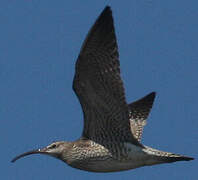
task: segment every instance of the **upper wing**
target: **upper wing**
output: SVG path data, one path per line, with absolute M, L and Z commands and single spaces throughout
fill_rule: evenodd
M 146 120 L 149 114 L 153 104 L 155 97 L 155 92 L 153 92 L 151 93 L 137 101 L 133 102 L 134 103 L 129 104 L 130 114 L 130 124 L 132 133 L 135 138 L 140 142 L 143 131 L 143 128 L 146 124 Z
M 95 141 L 100 142 L 104 140 L 109 141 L 133 141 L 134 144 L 139 144 L 137 140 L 133 136 L 130 130 L 129 115 L 128 106 L 125 99 L 123 84 L 120 76 L 119 57 L 113 22 L 112 13 L 109 7 L 106 7 L 94 24 L 87 36 L 83 45 L 76 63 L 76 70 L 73 84 L 73 88 L 78 97 L 82 107 L 84 115 L 84 122 L 83 137 L 91 139 Z

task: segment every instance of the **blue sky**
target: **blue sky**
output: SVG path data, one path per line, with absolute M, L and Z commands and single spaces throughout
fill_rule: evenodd
M 187 1 L 181 0 L 153 0 L 97 1 L 89 0 L 85 1 L 45 0 L 1 0 L 0 5 L 0 20 L 1 24 L 0 33 L 0 80 L 1 84 L 0 97 L 0 109 L 1 177 L 5 180 L 13 180 L 17 179 L 24 180 L 44 179 L 48 180 L 61 179 L 101 179 L 105 180 L 110 179 L 119 180 L 123 179 L 144 180 L 148 179 L 157 180 L 178 179 L 183 180 L 190 179 L 194 180 L 198 177 L 197 173 L 198 161 L 182 162 L 140 168 L 124 172 L 100 174 L 86 172 L 71 168 L 62 162 L 48 156 L 34 155 L 20 160 L 13 164 L 9 162 L 14 156 L 23 152 L 48 145 L 53 141 L 64 140 L 71 141 L 76 139 L 82 134 L 83 118 L 80 105 L 71 87 L 73 79 L 75 62 L 84 39 L 89 29 L 106 5 L 110 5 L 113 11 L 120 56 L 122 77 L 125 85 L 127 101 L 130 102 L 136 100 L 153 91 L 158 92 L 153 109 L 149 117 L 147 125 L 144 130 L 143 143 L 152 147 L 163 150 L 187 155 L 197 158 L 198 142 L 198 80 L 198 37 L 197 10 L 198 2 L 194 0 Z

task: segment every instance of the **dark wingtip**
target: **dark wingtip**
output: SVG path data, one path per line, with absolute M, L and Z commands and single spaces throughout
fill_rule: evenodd
M 132 110 L 135 108 L 137 112 L 137 108 L 141 113 L 142 109 L 145 109 L 146 107 L 147 114 L 145 118 L 147 118 L 148 115 L 153 105 L 156 94 L 156 92 L 152 92 L 134 102 L 129 104 L 129 108 Z M 144 113 L 145 115 L 145 112 Z
M 112 16 L 112 11 L 110 6 L 106 6 L 100 15 L 98 19 L 102 19 L 109 16 Z
M 111 8 L 108 4 L 104 9 L 103 11 L 111 11 Z
M 153 99 L 156 97 L 156 92 L 152 91 L 154 92 L 152 92 L 145 97 L 149 97 Z
M 187 157 L 183 156 L 183 158 L 182 156 L 183 160 L 188 161 L 193 160 L 195 159 L 191 157 Z
M 152 92 L 148 94 L 142 98 L 137 101 L 140 103 L 142 103 L 147 104 L 145 103 L 150 104 L 151 104 L 152 107 L 154 100 L 156 96 L 156 92 Z
M 167 162 L 171 162 L 170 163 L 172 162 L 181 161 L 187 161 L 194 160 L 194 158 L 185 156 L 182 156 L 178 157 L 169 157 L 167 158 Z

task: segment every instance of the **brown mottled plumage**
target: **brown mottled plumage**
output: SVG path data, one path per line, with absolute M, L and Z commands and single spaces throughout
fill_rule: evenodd
M 151 109 L 155 96 L 154 92 L 135 102 L 128 105 L 126 102 L 123 84 L 120 75 L 120 70 L 118 49 L 116 39 L 112 15 L 110 7 L 106 7 L 94 24 L 87 36 L 85 41 L 81 49 L 76 65 L 76 71 L 73 83 L 73 88 L 78 97 L 82 107 L 84 115 L 84 127 L 81 139 L 71 142 L 56 142 L 44 148 L 27 152 L 16 157 L 11 161 L 13 162 L 22 157 L 32 154 L 44 154 L 52 156 L 65 162 L 72 167 L 87 171 L 100 172 L 110 172 L 126 170 L 148 165 L 153 165 L 163 163 L 168 163 L 178 161 L 188 161 L 193 159 L 193 158 L 171 153 L 161 151 L 142 145 L 140 142 L 144 125 Z
M 128 105 L 129 106 L 130 116 L 130 125 L 132 133 L 137 140 L 140 141 L 143 132 L 143 128 L 146 124 L 146 120 L 152 107 L 155 96 L 155 92 L 153 92 L 151 93 L 137 101 L 134 102 Z

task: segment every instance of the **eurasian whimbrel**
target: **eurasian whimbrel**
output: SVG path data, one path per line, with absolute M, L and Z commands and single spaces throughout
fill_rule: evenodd
M 76 69 L 73 85 L 73 89 L 78 97 L 84 113 L 84 128 L 81 138 L 73 142 L 55 142 L 44 148 L 31 151 L 22 154 L 14 158 L 11 162 L 14 162 L 20 158 L 32 154 L 44 154 L 52 156 L 65 162 L 72 167 L 87 171 L 100 172 L 110 172 L 119 171 L 137 168 L 143 166 L 165 163 L 169 163 L 177 161 L 186 161 L 193 160 L 193 158 L 167 152 L 160 151 L 141 144 L 141 137 L 146 120 L 152 106 L 155 96 L 154 92 L 137 101 L 130 104 L 126 103 L 123 84 L 120 75 L 119 57 L 113 21 L 112 14 L 110 7 L 106 7 L 97 20 L 89 32 L 82 46 L 76 65 Z

